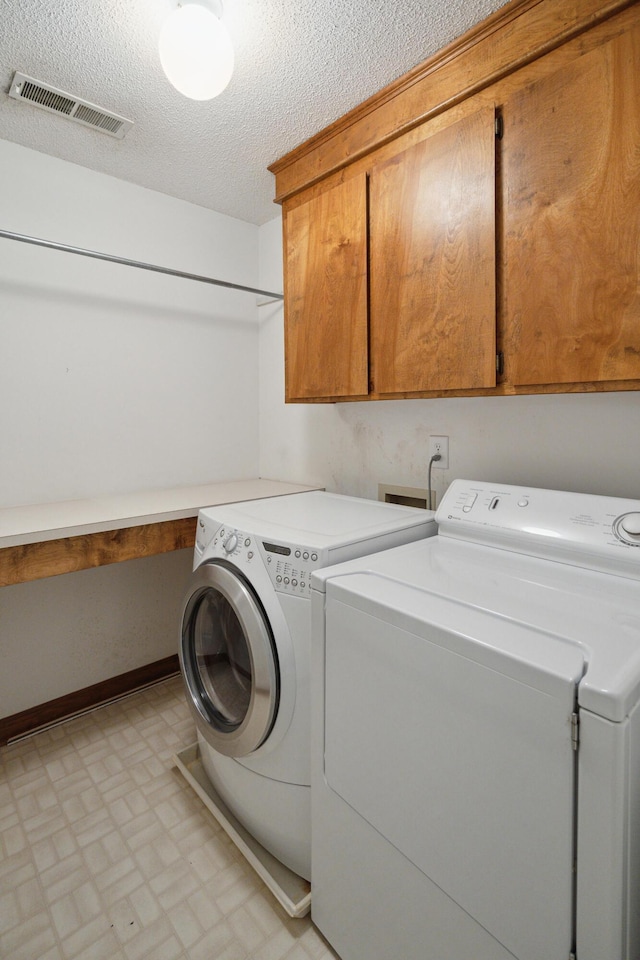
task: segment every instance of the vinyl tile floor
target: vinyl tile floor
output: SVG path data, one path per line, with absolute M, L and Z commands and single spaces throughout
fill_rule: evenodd
M 336 956 L 309 920 L 289 918 L 171 762 L 173 755 L 196 741 L 180 678 L 175 677 L 0 749 L 0 957 L 4 960 L 245 960 L 335 960 Z

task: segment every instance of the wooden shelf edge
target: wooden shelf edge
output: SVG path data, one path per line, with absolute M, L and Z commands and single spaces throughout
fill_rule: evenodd
M 117 529 L 78 536 L 8 547 L 0 549 L 0 586 L 8 586 L 123 561 L 142 558 L 186 548 L 194 548 L 197 517 L 186 518 Z
M 0 718 L 0 746 L 6 745 L 8 741 L 25 735 L 47 725 L 58 722 L 125 695 L 143 687 L 170 677 L 179 673 L 179 660 L 176 654 L 74 692 L 4 718 Z

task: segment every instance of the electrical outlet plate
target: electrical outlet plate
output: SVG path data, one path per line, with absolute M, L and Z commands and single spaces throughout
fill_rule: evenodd
M 429 436 L 429 462 L 433 456 L 440 454 L 441 460 L 433 462 L 432 469 L 449 469 L 449 440 L 448 436 Z

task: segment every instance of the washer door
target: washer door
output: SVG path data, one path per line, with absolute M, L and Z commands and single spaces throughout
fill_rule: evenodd
M 214 749 L 227 756 L 242 757 L 254 752 L 269 735 L 276 717 L 279 699 L 279 674 L 276 651 L 270 626 L 256 593 L 238 570 L 227 562 L 214 560 L 201 566 L 195 573 L 183 612 L 180 657 L 182 673 L 187 688 L 189 704 L 200 732 Z

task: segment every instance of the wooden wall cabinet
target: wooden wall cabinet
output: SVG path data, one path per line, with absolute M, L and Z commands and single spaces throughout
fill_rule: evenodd
M 456 95 L 455 57 L 448 55 L 430 73 L 443 73 L 451 94 L 414 123 L 398 120 L 398 130 L 337 163 L 332 128 L 285 163 L 280 174 L 292 183 L 312 152 L 317 162 L 310 184 L 284 197 L 285 260 L 286 400 L 321 400 L 640 389 L 640 3 L 587 1 L 580 21 L 574 5 L 556 0 L 517 0 L 508 6 L 503 29 L 511 31 L 512 61 L 503 55 L 502 73 L 490 70 L 500 28 L 492 17 L 491 46 L 462 44 L 460 58 L 474 48 L 476 80 Z M 526 24 L 536 10 L 538 57 L 527 51 Z M 353 132 L 366 114 L 364 107 L 350 128 L 349 150 L 354 152 Z M 359 135 L 364 143 L 375 125 L 371 117 Z M 388 98 L 370 109 L 374 118 L 388 107 Z
M 370 394 L 389 395 L 495 386 L 495 110 L 487 107 L 378 164 L 374 162 L 368 172 L 340 182 L 286 212 L 285 359 L 286 400 L 366 398 Z
M 443 129 L 370 170 L 370 351 L 371 393 L 390 396 L 419 391 L 442 391 L 494 386 L 496 366 L 495 323 L 495 114 L 493 108 L 486 108 Z
M 548 77 L 514 94 L 504 105 L 503 177 L 504 187 L 503 216 L 504 338 L 505 375 L 513 385 L 565 384 L 640 379 L 640 25 L 593 50 Z
M 348 397 L 367 397 L 368 389 L 366 178 L 361 176 L 341 183 L 292 210 L 286 217 L 285 285 L 285 379 L 287 400 Z

